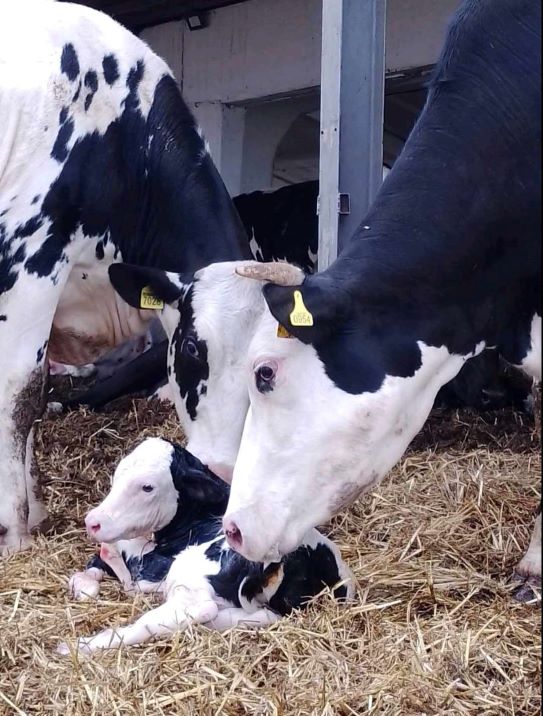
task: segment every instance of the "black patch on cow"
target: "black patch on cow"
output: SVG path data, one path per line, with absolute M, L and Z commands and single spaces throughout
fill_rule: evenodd
M 197 415 L 197 409 L 200 395 L 204 395 L 205 382 L 209 377 L 209 371 L 208 354 L 206 341 L 199 338 L 194 323 L 192 300 L 194 286 L 193 285 L 179 302 L 180 320 L 172 340 L 174 355 L 173 363 L 176 381 L 185 404 L 190 419 L 194 421 Z M 189 352 L 189 340 L 196 349 L 196 354 Z
M 72 82 L 76 79 L 80 71 L 79 63 L 77 54 L 73 44 L 67 42 L 62 49 L 60 69 Z
M 41 364 L 44 358 L 46 350 L 47 350 L 48 340 L 46 340 L 42 347 L 39 348 L 37 352 L 36 361 L 37 365 Z
M 139 60 L 135 67 L 131 68 L 127 76 L 126 84 L 129 90 L 129 92 L 124 101 L 126 109 L 133 111 L 139 109 L 139 100 L 137 92 L 139 85 L 143 78 L 145 67 L 143 60 Z
M 68 113 L 69 111 L 67 107 L 63 107 L 60 111 L 59 116 L 59 125 L 61 125 L 65 123 L 68 117 Z
M 174 560 L 174 556 L 165 556 L 155 549 L 147 553 L 140 557 L 134 556 L 126 558 L 123 551 L 123 558 L 134 582 L 145 581 L 156 583 L 163 581 L 166 577 Z
M 104 78 L 108 85 L 112 85 L 118 80 L 120 75 L 119 72 L 118 63 L 116 58 L 113 54 L 105 55 L 102 61 L 102 65 L 104 76 Z
M 39 200 L 41 195 L 39 194 L 34 196 L 31 202 L 31 204 L 36 204 Z
M 55 159 L 59 162 L 64 162 L 68 155 L 68 149 L 67 145 L 71 138 L 74 130 L 74 122 L 72 118 L 69 118 L 61 123 L 51 152 L 51 157 Z M 64 110 L 60 112 L 62 117 Z
M 72 103 L 76 103 L 79 98 L 82 86 L 82 84 L 81 79 L 78 84 L 77 88 L 74 94 L 72 99 Z
M 0 295 L 10 290 L 13 286 L 17 278 L 17 274 L 15 268 L 25 260 L 26 254 L 25 246 L 21 245 L 14 254 L 11 254 L 11 244 L 2 240 L 2 227 L 0 224 Z
M 307 546 L 301 546 L 283 560 L 284 577 L 279 587 L 269 602 L 269 606 L 276 612 L 283 615 L 304 605 L 307 600 L 320 592 L 326 587 L 334 587 L 340 580 L 336 558 L 328 546 L 320 544 L 314 548 Z M 345 599 L 347 595 L 347 587 L 343 585 L 334 590 L 334 596 L 338 599 Z
M 13 234 L 13 238 L 26 238 L 33 235 L 43 224 L 43 216 L 39 214 L 30 219 L 26 222 L 16 228 Z
M 84 107 L 86 112 L 90 108 L 94 95 L 98 89 L 98 77 L 97 73 L 93 70 L 88 70 L 85 75 L 84 80 L 85 87 L 89 88 L 89 91 L 85 99 Z
M 105 254 L 104 249 L 104 245 L 103 241 L 98 241 L 96 245 L 95 254 L 95 255 L 98 260 L 102 260 L 104 258 Z
M 217 574 L 209 576 L 209 581 L 216 594 L 239 608 L 241 604 L 239 600 L 239 590 L 242 583 L 246 578 L 259 578 L 264 566 L 260 563 L 251 562 L 229 548 L 223 549 L 221 543 L 215 543 L 206 550 L 206 558 L 220 562 L 220 570 Z
M 4 322 L 7 321 L 7 316 L 4 314 L 0 314 L 0 322 Z

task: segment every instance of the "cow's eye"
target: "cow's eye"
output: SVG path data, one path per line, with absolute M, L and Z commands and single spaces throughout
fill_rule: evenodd
M 152 485 L 147 484 L 142 486 L 142 490 L 147 493 L 149 493 L 153 491 L 154 489 L 153 485 Z
M 259 392 L 264 393 L 273 390 L 273 384 L 276 374 L 276 368 L 272 365 L 268 363 L 263 363 L 256 368 L 255 373 L 255 378 L 256 386 Z
M 186 338 L 185 340 L 184 347 L 185 351 L 190 357 L 195 358 L 199 357 L 199 350 L 196 341 L 192 338 Z

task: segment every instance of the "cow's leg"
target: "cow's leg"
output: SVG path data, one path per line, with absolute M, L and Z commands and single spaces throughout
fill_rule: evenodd
M 534 598 L 534 590 L 541 590 L 542 555 L 541 552 L 542 547 L 541 536 L 541 504 L 535 521 L 534 528 L 527 552 L 519 563 L 516 569 L 515 577 L 525 582 L 515 591 L 514 596 L 517 601 L 523 602 L 532 601 Z M 532 393 L 533 397 L 535 430 L 539 443 L 541 442 L 541 383 L 537 381 L 534 384 Z
M 0 463 L 0 492 L 2 496 L 0 503 L 0 553 L 19 550 L 30 543 L 29 518 L 33 521 L 33 526 L 44 517 L 44 510 L 41 506 L 36 471 L 32 469 L 33 461 L 26 458 L 32 452 L 32 428 L 34 421 L 40 417 L 44 408 L 44 378 L 42 366 L 35 364 L 31 370 L 27 367 L 16 371 L 9 371 L 0 377 L 0 452 L 2 456 Z M 30 501 L 33 506 L 30 514 Z
M 47 344 L 56 305 L 62 289 L 62 280 L 55 284 L 49 277 L 40 279 L 25 273 L 22 269 L 13 288 L 2 296 L 1 314 L 5 317 L 0 323 L 0 344 L 2 348 L 0 361 L 0 554 L 20 549 L 30 544 L 30 530 L 44 520 L 45 513 L 39 487 L 37 470 L 33 459 L 33 424 L 42 416 L 45 406 L 45 365 Z
M 26 486 L 28 502 L 28 528 L 29 532 L 43 532 L 47 530 L 49 526 L 48 514 L 44 502 L 43 492 L 40 480 L 39 471 L 36 462 L 33 449 L 34 441 L 34 429 L 32 428 L 28 436 L 26 445 L 25 466 Z

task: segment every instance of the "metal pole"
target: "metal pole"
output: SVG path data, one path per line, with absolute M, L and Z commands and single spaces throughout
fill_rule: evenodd
M 319 191 L 319 243 L 318 262 L 319 270 L 323 270 L 333 262 L 362 220 L 382 181 L 382 154 L 385 64 L 385 28 L 386 0 L 323 0 L 322 17 L 321 116 Z

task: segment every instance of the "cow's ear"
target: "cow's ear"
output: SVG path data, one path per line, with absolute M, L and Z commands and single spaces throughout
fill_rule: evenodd
M 171 304 L 179 300 L 187 286 L 180 275 L 154 268 L 150 268 L 118 263 L 109 267 L 109 277 L 113 286 L 126 303 L 135 308 L 160 310 L 166 304 Z
M 339 329 L 343 322 L 349 306 L 342 302 L 338 301 L 334 291 L 321 285 L 315 281 L 316 277 L 307 277 L 303 284 L 299 286 L 282 286 L 270 283 L 263 287 L 263 293 L 269 309 L 280 325 L 277 335 L 283 337 L 293 336 L 306 344 L 317 342 L 324 339 Z

